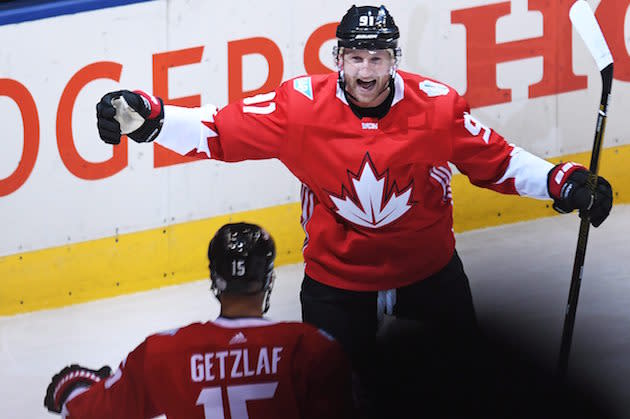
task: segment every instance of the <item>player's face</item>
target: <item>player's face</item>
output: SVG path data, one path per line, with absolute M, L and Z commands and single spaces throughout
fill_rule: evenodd
M 387 50 L 358 50 L 351 49 L 343 52 L 343 66 L 346 91 L 351 95 L 350 100 L 358 106 L 363 107 L 371 107 L 378 106 L 386 98 L 389 93 L 388 85 L 390 77 L 390 70 L 394 63 L 391 53 Z

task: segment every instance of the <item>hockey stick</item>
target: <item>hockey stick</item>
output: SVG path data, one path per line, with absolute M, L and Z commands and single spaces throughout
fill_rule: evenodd
M 596 187 L 600 152 L 606 123 L 607 111 L 613 76 L 613 59 L 600 28 L 590 7 L 585 0 L 577 0 L 570 9 L 570 18 L 574 27 L 584 41 L 589 51 L 595 60 L 600 72 L 602 80 L 602 91 L 595 132 L 594 141 L 589 169 L 591 173 L 587 181 L 588 188 L 594 192 Z M 585 214 L 580 214 L 581 220 L 567 306 L 565 315 L 558 367 L 559 376 L 563 380 L 566 376 L 567 368 L 572 339 L 579 293 L 583 270 L 590 223 L 589 216 Z

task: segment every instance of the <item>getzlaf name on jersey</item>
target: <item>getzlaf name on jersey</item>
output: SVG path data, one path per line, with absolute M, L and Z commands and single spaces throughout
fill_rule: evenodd
M 294 322 L 275 322 L 262 318 L 244 318 L 230 319 L 220 317 L 213 322 L 195 323 L 182 328 L 150 336 L 127 356 L 115 374 L 99 382 L 66 403 L 64 416 L 95 419 L 116 418 L 120 419 L 154 417 L 162 413 L 171 418 L 199 418 L 248 417 L 252 419 L 287 418 L 313 418 L 328 417 L 336 411 L 338 419 L 350 416 L 350 383 L 339 379 L 345 370 L 350 378 L 349 366 L 340 345 L 325 333 L 307 324 Z M 229 406 L 230 415 L 224 415 L 225 406 Z
M 185 108 L 166 106 L 164 126 L 156 142 L 181 154 L 196 155 L 229 162 L 257 159 L 278 158 L 302 183 L 302 222 L 306 235 L 304 250 L 305 273 L 320 282 L 334 287 L 358 291 L 371 291 L 398 288 L 427 277 L 442 269 L 451 259 L 455 246 L 450 185 L 452 163 L 476 185 L 503 193 L 548 199 L 547 174 L 554 165 L 506 142 L 504 138 L 472 117 L 467 103 L 455 90 L 441 83 L 415 74 L 397 71 L 394 78 L 394 97 L 389 112 L 381 119 L 356 117 L 337 82 L 338 74 L 305 76 L 287 80 L 274 91 L 231 103 L 219 110 L 210 105 L 200 108 Z M 192 128 L 203 124 L 202 132 Z

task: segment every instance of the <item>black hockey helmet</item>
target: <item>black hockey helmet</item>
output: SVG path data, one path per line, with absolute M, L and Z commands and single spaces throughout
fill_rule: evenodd
M 372 50 L 383 49 L 396 49 L 398 45 L 398 40 L 400 36 L 398 28 L 385 6 L 376 7 L 372 6 L 359 6 L 353 5 L 346 13 L 337 27 L 336 32 L 339 48 L 366 49 Z
M 208 255 L 212 290 L 218 297 L 221 293 L 250 294 L 271 290 L 274 272 L 275 246 L 274 241 L 267 231 L 256 225 L 245 223 L 231 223 L 223 226 L 218 230 L 210 242 L 208 249 Z

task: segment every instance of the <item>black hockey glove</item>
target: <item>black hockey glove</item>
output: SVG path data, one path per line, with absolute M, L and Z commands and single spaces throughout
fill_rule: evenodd
M 148 94 L 139 90 L 132 92 L 128 90 L 121 90 L 108 93 L 101 98 L 100 102 L 96 105 L 97 123 L 100 139 L 109 144 L 119 144 L 121 134 L 126 134 L 137 143 L 154 141 L 162 127 L 164 119 L 164 108 L 162 99 Z
M 83 387 L 89 387 L 94 384 L 97 383 L 111 375 L 111 368 L 108 366 L 104 366 L 97 371 L 85 368 L 74 364 L 66 367 L 53 377 L 51 383 L 48 385 L 44 401 L 44 405 L 50 412 L 57 413 L 61 413 L 62 408 L 68 397 L 73 390 Z
M 547 184 L 550 197 L 554 199 L 553 209 L 561 213 L 568 213 L 577 208 L 580 212 L 580 217 L 589 216 L 592 225 L 597 228 L 608 216 L 612 207 L 613 197 L 611 185 L 605 178 L 597 175 L 597 185 L 593 193 L 588 187 L 586 182 L 591 174 L 584 166 L 575 163 L 569 162 L 556 165 L 549 171 Z

